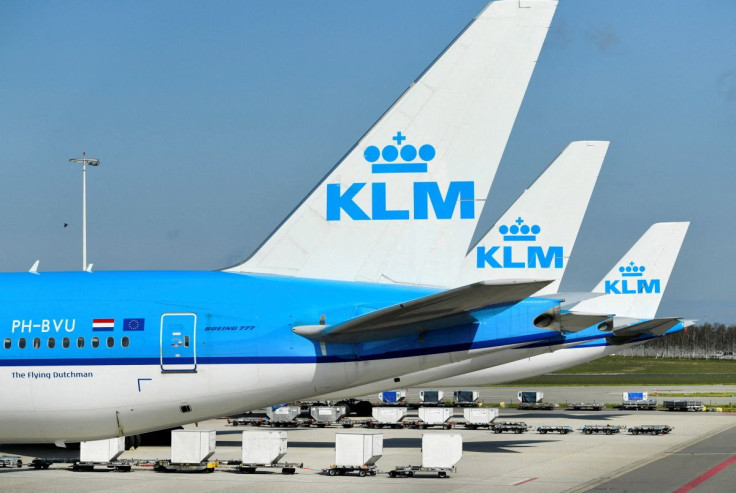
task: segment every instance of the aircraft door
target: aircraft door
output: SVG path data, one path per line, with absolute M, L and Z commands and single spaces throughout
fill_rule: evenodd
M 167 313 L 162 315 L 161 322 L 160 345 L 161 368 L 163 372 L 196 372 L 196 313 Z

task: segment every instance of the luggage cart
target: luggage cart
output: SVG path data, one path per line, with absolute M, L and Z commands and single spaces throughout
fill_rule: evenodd
M 448 478 L 450 473 L 456 473 L 456 467 L 448 468 L 433 467 L 413 466 L 399 466 L 388 472 L 389 477 L 393 478 L 400 477 L 413 477 L 416 472 L 426 472 L 437 473 L 438 477 L 443 478 Z
M 282 474 L 287 475 L 295 474 L 297 468 L 303 468 L 303 463 L 291 463 L 287 462 L 281 463 L 243 463 L 239 461 L 232 461 L 227 464 L 237 465 L 240 472 L 248 474 L 254 474 L 258 468 L 264 468 L 281 469 Z
M 572 427 L 568 426 L 561 426 L 544 425 L 536 427 L 537 432 L 541 434 L 553 433 L 566 434 L 571 433 L 574 431 Z
M 213 473 L 219 464 L 217 461 L 204 461 L 200 463 L 173 463 L 168 460 L 160 460 L 153 463 L 153 470 L 157 472 L 168 472 L 191 473 Z
M 449 473 L 456 473 L 456 465 L 462 458 L 462 435 L 457 433 L 424 433 L 422 436 L 422 461 L 420 466 L 409 465 L 396 467 L 389 472 L 389 477 L 412 477 L 418 472 L 424 472 L 435 473 L 441 478 L 449 477 Z
M 474 430 L 480 428 L 485 428 L 490 429 L 492 426 L 492 422 L 498 417 L 499 413 L 498 408 L 463 408 L 463 416 L 465 420 L 464 428 Z
M 663 407 L 670 411 L 681 411 L 685 412 L 690 411 L 704 411 L 705 407 L 702 403 L 702 401 L 686 400 L 679 400 L 669 401 L 665 400 L 667 401 L 663 401 Z
M 323 473 L 330 476 L 341 475 L 345 475 L 351 472 L 357 472 L 358 476 L 363 477 L 368 475 L 375 476 L 379 471 L 375 465 L 365 465 L 361 466 L 347 465 L 340 465 L 334 464 L 322 470 Z
M 2 456 L 0 459 L 0 464 L 3 468 L 7 467 L 11 467 L 22 468 L 23 464 L 20 456 Z
M 311 417 L 309 424 L 303 424 L 307 426 L 313 425 L 320 428 L 339 423 L 346 414 L 347 410 L 346 406 L 311 406 L 309 410 Z
M 72 471 L 92 471 L 96 469 L 107 470 L 113 470 L 123 472 L 130 472 L 135 462 L 124 460 L 116 461 L 105 462 L 77 461 L 72 464 Z
M 586 425 L 579 429 L 579 430 L 585 434 L 604 434 L 608 435 L 617 434 L 626 429 L 626 426 L 620 425 L 612 425 Z
M 530 427 L 527 423 L 523 422 L 516 422 L 500 421 L 491 425 L 490 430 L 497 434 L 507 432 L 520 434 L 526 432 Z
M 599 411 L 603 409 L 604 405 L 601 403 L 589 403 L 582 402 L 578 403 L 572 403 L 567 406 L 567 410 L 580 410 Z
M 448 430 L 453 427 L 453 423 L 451 420 L 455 409 L 451 407 L 420 407 L 418 410 L 419 420 L 409 423 L 409 427 L 416 429 L 426 429 L 435 427 L 439 427 L 443 429 Z
M 373 419 L 370 419 L 364 422 L 364 426 L 368 428 L 376 428 L 381 429 L 385 427 L 389 428 L 398 429 L 404 428 L 406 425 L 403 420 L 407 413 L 408 409 L 407 407 L 395 406 L 393 407 L 373 407 L 372 412 Z
M 620 409 L 625 410 L 657 410 L 657 400 L 651 399 L 646 400 L 627 400 L 622 402 Z
M 243 417 L 241 418 L 228 418 L 228 422 L 233 426 L 254 426 L 259 427 L 268 424 L 268 419 L 264 417 Z
M 634 435 L 642 434 L 661 435 L 668 434 L 675 428 L 668 425 L 641 425 L 637 426 L 629 427 L 628 432 Z

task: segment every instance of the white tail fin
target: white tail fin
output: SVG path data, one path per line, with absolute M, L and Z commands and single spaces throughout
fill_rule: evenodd
M 558 2 L 549 0 L 504 0 L 491 3 L 373 126 L 299 206 L 246 262 L 225 270 L 344 280 L 438 284 L 447 276 L 443 262 L 455 262 L 465 254 L 510 133 Z
M 647 231 L 599 283 L 594 290 L 605 295 L 583 301 L 574 307 L 574 311 L 615 314 L 616 316 L 643 319 L 649 319 L 655 316 L 690 222 L 674 222 L 672 223 L 655 223 Z
M 502 216 L 470 252 L 464 262 L 456 285 L 462 285 L 478 281 L 511 278 L 549 279 L 555 281 L 544 289 L 543 293 L 553 293 L 557 291 L 577 236 L 610 142 L 600 141 L 572 142 Z

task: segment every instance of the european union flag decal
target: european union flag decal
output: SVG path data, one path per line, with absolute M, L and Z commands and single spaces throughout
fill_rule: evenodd
M 130 318 L 132 319 L 125 318 L 123 322 L 123 331 L 143 331 L 145 327 L 145 319 L 141 318 Z

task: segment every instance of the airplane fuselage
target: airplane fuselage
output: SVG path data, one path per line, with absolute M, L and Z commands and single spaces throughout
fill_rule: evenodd
M 538 298 L 487 308 L 474 314 L 479 321 L 397 338 L 349 344 L 319 343 L 291 332 L 298 325 L 336 324 L 368 312 L 435 293 L 437 289 L 215 272 L 78 272 L 80 273 L 0 274 L 0 321 L 3 343 L 0 353 L 0 441 L 44 442 L 85 440 L 139 433 L 302 398 L 459 361 L 482 352 L 548 337 L 548 332 L 532 326 L 534 317 L 555 305 L 556 301 Z

